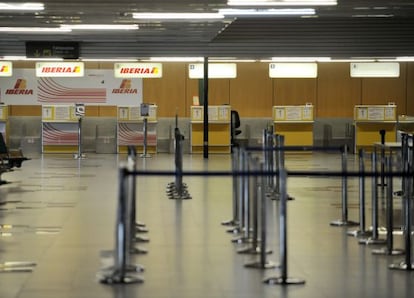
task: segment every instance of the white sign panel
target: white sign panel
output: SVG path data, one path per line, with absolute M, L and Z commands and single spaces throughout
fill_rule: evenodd
M 114 63 L 114 76 L 117 78 L 162 78 L 162 63 Z
M 83 62 L 36 62 L 36 76 L 39 77 L 83 77 L 85 68 Z
M 10 105 L 33 105 L 40 104 L 44 105 L 53 104 L 68 104 L 83 103 L 87 105 L 95 104 L 100 105 L 138 105 L 142 103 L 143 93 L 142 79 L 136 78 L 114 78 L 112 70 L 106 69 L 89 69 L 85 71 L 85 76 L 80 78 L 41 77 L 37 79 L 34 69 L 15 69 L 12 77 L 8 77 L 0 79 L 0 89 L 2 101 Z
M 371 62 L 373 63 L 365 62 L 359 63 L 350 63 L 350 76 L 353 77 L 400 77 L 400 67 L 399 63 L 377 62 Z
M 2 61 L 0 61 L 0 77 L 11 77 L 12 75 L 12 62 Z
M 234 63 L 208 63 L 208 78 L 237 78 L 237 65 Z M 200 63 L 195 64 L 189 64 L 189 79 L 200 79 L 204 78 L 204 64 Z
M 318 73 L 317 64 L 315 63 L 269 63 L 269 77 L 272 78 L 316 78 Z

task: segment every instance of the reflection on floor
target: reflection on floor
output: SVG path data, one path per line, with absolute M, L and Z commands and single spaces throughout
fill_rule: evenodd
M 388 265 L 404 258 L 400 256 L 388 257 L 371 255 L 372 246 L 359 245 L 356 238 L 347 236 L 347 228 L 329 226 L 330 221 L 341 218 L 341 182 L 339 178 L 321 178 L 303 177 L 289 178 L 288 193 L 296 199 L 288 202 L 288 275 L 304 279 L 307 284 L 292 286 L 265 285 L 261 281 L 266 277 L 279 275 L 279 269 L 261 270 L 243 268 L 246 262 L 257 260 L 258 256 L 239 254 L 235 251 L 241 246 L 230 242 L 234 235 L 227 233 L 220 223 L 232 216 L 232 190 L 230 177 L 184 177 L 193 199 L 184 201 L 168 200 L 164 189 L 173 177 L 138 177 L 137 182 L 137 213 L 139 221 L 145 222 L 149 230 L 150 242 L 138 245 L 149 250 L 148 254 L 133 256 L 133 261 L 145 266 L 144 284 L 113 286 L 101 284 L 96 280 L 96 273 L 111 260 L 104 256 L 114 248 L 118 165 L 126 160 L 126 156 L 89 154 L 86 160 L 76 160 L 68 155 L 44 155 L 26 162 L 22 168 L 1 177 L 12 183 L 0 186 L 0 261 L 3 271 L 21 268 L 20 272 L 6 272 L 0 275 L 0 298 L 125 298 L 140 297 L 163 298 L 224 298 L 279 297 L 293 298 L 372 297 L 381 298 L 414 296 L 414 273 L 388 270 Z M 340 170 L 340 157 L 334 154 L 297 154 L 287 157 L 286 166 L 292 170 Z M 207 161 L 198 155 L 184 155 L 184 168 L 190 170 L 229 170 L 231 166 L 230 155 L 211 155 Z M 269 248 L 273 250 L 268 259 L 279 263 L 278 227 L 275 215 L 279 203 L 269 200 L 268 234 Z M 138 159 L 138 169 L 169 170 L 174 169 L 174 155 L 159 154 L 147 159 Z M 349 219 L 358 220 L 358 179 L 349 179 Z M 370 183 L 367 182 L 367 225 L 370 225 Z M 384 201 L 380 200 L 380 224 L 384 224 Z M 394 204 L 397 216 L 401 211 L 401 202 L 397 198 Z M 402 236 L 395 236 L 395 247 L 402 247 Z M 349 169 L 357 166 L 351 155 Z M 29 262 L 24 264 L 8 263 L 17 261 Z

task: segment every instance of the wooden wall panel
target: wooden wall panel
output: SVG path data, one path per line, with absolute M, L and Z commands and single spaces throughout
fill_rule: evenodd
M 237 78 L 233 79 L 230 79 L 230 104 L 232 108 L 238 111 L 241 117 L 272 117 L 272 81 L 269 77 L 268 72 L 268 63 L 239 63 L 237 66 Z
M 401 114 L 405 114 L 407 115 L 414 116 L 414 63 L 408 63 L 407 66 L 407 75 L 406 88 L 407 92 L 406 103 L 406 110 L 405 112 L 401 112 Z
M 406 77 L 407 73 L 406 68 L 406 63 L 400 63 L 400 78 L 362 78 L 362 104 L 379 104 L 377 105 L 387 104 L 390 102 L 394 102 L 397 106 L 397 114 L 404 114 L 406 110 Z
M 117 106 L 99 106 L 99 116 L 102 117 L 117 117 Z
M 186 63 L 163 63 L 163 77 L 159 79 L 143 79 L 143 101 L 147 103 L 153 103 L 158 105 L 158 117 L 174 117 L 177 112 L 179 117 L 184 117 L 189 115 L 189 110 L 186 98 Z
M 324 118 L 342 117 L 353 118 L 353 111 L 355 105 L 361 104 L 361 80 L 359 79 L 350 77 L 350 67 L 349 63 L 318 63 L 317 95 L 316 112 L 316 116 L 320 118 Z
M 85 107 L 85 116 L 88 117 L 95 117 L 99 116 L 99 106 L 87 105 Z
M 317 88 L 316 79 L 295 79 L 287 78 L 285 79 L 273 79 L 273 105 L 303 105 L 307 103 L 311 103 L 316 104 L 316 98 Z
M 42 106 L 40 105 L 10 105 L 9 108 L 9 116 L 41 116 L 42 114 Z
M 209 105 L 216 105 L 229 104 L 230 98 L 230 83 L 229 79 L 209 79 L 209 88 L 208 95 Z M 186 94 L 186 98 L 188 105 L 188 112 L 192 104 L 193 96 L 199 96 L 199 79 L 189 79 L 187 74 Z

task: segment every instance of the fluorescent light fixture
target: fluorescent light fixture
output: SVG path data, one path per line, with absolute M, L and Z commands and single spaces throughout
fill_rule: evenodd
M 208 78 L 216 78 L 220 79 L 225 78 L 237 78 L 237 64 L 233 63 L 208 63 Z M 204 78 L 204 64 L 200 63 L 195 64 L 189 64 L 188 68 L 189 72 L 189 79 L 200 79 Z
M 331 57 L 272 57 L 271 60 L 275 62 L 327 62 L 331 61 Z
M 258 1 L 252 0 L 228 0 L 227 4 L 231 6 L 328 6 L 337 5 L 337 0 L 256 0 Z
M 269 77 L 272 78 L 317 78 L 317 63 L 269 63 Z
M 37 11 L 44 10 L 44 4 L 42 3 L 33 2 L 21 3 L 16 3 L 0 2 L 0 10 L 13 11 Z
M 80 58 L 81 61 L 94 62 L 136 62 L 139 60 L 135 58 Z
M 136 19 L 169 19 L 173 20 L 182 19 L 221 19 L 225 17 L 222 14 L 218 13 L 133 13 L 132 16 Z
M 129 25 L 119 24 L 75 24 L 71 25 L 61 25 L 60 29 L 61 28 L 63 29 L 74 30 L 135 30 L 139 29 L 138 25 L 136 24 Z
M 28 58 L 25 56 L 3 56 L 2 58 L 3 60 L 18 61 L 62 61 L 65 59 L 61 58 Z
M 396 61 L 401 61 L 410 62 L 414 61 L 414 56 L 402 56 L 400 57 L 396 57 Z
M 0 32 L 17 33 L 64 33 L 71 32 L 71 29 L 67 28 L 55 27 L 0 27 Z
M 142 61 L 149 61 L 168 62 L 201 62 L 205 59 L 202 57 L 151 57 L 148 59 L 142 59 Z
M 387 63 L 383 62 L 363 63 L 358 63 L 350 63 L 350 76 L 353 77 L 400 77 L 400 67 L 399 63 Z
M 227 16 L 255 16 L 259 15 L 263 16 L 286 15 L 314 15 L 315 13 L 315 9 L 309 8 L 304 8 L 302 9 L 221 9 L 220 8 L 219 13 L 224 15 Z

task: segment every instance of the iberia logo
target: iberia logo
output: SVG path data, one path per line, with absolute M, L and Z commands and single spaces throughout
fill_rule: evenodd
M 117 88 L 113 89 L 112 93 L 119 94 L 138 94 L 138 89 L 134 88 L 131 87 L 131 79 L 123 79 L 121 83 L 119 88 Z
M 8 73 L 9 71 L 9 66 L 5 65 L 4 65 L 0 68 L 0 72 L 3 73 Z
M 151 74 L 155 75 L 159 73 L 159 68 L 157 67 L 122 67 L 119 71 L 120 74 Z
M 7 89 L 5 93 L 5 94 L 10 95 L 33 95 L 33 89 L 27 89 L 27 81 L 24 79 L 17 79 L 14 85 L 13 89 Z
M 81 69 L 79 66 L 71 66 L 65 67 L 67 66 L 61 67 L 54 67 L 45 66 L 44 68 L 43 66 L 41 72 L 44 73 L 80 73 Z

